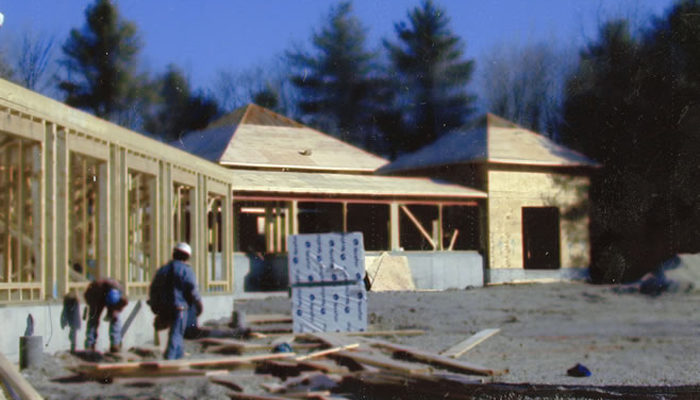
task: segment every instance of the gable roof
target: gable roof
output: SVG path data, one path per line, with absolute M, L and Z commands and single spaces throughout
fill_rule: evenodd
M 594 167 L 598 164 L 581 154 L 555 143 L 544 136 L 495 115 L 488 113 L 462 130 L 450 133 L 414 152 L 400 157 L 393 162 L 380 168 L 379 173 L 414 170 L 455 164 L 476 163 L 492 163 L 518 165 L 562 167 Z
M 188 133 L 172 145 L 222 165 L 238 167 L 338 171 L 372 172 L 388 161 L 377 156 L 259 106 L 251 104 L 234 111 L 209 125 L 206 129 Z

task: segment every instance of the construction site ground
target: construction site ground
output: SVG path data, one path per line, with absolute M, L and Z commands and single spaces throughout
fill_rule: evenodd
M 432 352 L 437 354 L 484 329 L 499 328 L 499 332 L 460 356 L 459 360 L 506 372 L 500 375 L 485 378 L 485 382 L 596 386 L 654 386 L 657 393 L 664 388 L 699 385 L 700 368 L 697 355 L 700 348 L 700 293 L 693 290 L 679 290 L 654 297 L 638 293 L 634 287 L 605 286 L 581 283 L 503 285 L 461 290 L 397 292 L 369 292 L 368 313 L 370 330 L 425 330 L 424 334 L 409 336 L 387 336 L 382 340 Z M 209 377 L 136 377 L 115 380 L 111 383 L 71 380 L 73 373 L 68 367 L 83 362 L 66 352 L 45 357 L 43 364 L 22 372 L 31 384 L 47 399 L 120 398 L 208 399 L 229 398 L 230 389 L 211 382 Z M 234 307 L 247 315 L 268 314 L 290 314 L 290 299 L 284 295 L 269 298 L 237 301 Z M 278 378 L 248 370 L 233 371 L 229 377 L 247 393 L 265 395 L 262 383 L 282 383 Z M 205 351 L 201 343 L 188 342 L 187 350 L 189 358 L 218 357 Z M 582 363 L 592 374 L 587 377 L 567 376 L 567 369 Z M 249 340 L 255 343 L 269 343 L 273 338 L 259 338 Z M 528 398 L 522 394 L 513 398 Z

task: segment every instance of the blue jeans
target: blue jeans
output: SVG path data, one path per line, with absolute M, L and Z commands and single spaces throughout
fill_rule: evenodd
M 85 347 L 87 349 L 93 348 L 96 342 L 98 334 L 98 330 L 100 322 L 100 317 L 102 313 L 103 309 L 101 308 L 97 310 L 89 309 L 87 324 Z M 117 346 L 121 344 L 121 325 L 118 314 L 110 320 L 109 330 L 110 342 L 111 346 Z
M 168 341 L 164 357 L 166 359 L 179 359 L 184 357 L 184 334 L 187 323 L 187 309 L 182 310 L 175 310 L 174 319 L 170 327 Z

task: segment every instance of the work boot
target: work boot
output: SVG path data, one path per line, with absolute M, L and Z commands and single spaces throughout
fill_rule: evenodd
M 111 345 L 110 348 L 110 353 L 119 353 L 121 350 L 121 344 L 117 345 Z

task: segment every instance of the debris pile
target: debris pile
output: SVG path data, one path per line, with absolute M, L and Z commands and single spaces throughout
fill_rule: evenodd
M 317 399 L 344 398 L 362 398 L 368 390 L 376 393 L 380 398 L 385 390 L 387 395 L 393 390 L 405 390 L 408 384 L 426 395 L 441 397 L 452 387 L 467 383 L 474 384 L 483 382 L 483 378 L 506 373 L 457 359 L 463 353 L 499 330 L 485 330 L 439 354 L 394 343 L 387 339 L 393 337 L 424 334 L 419 330 L 373 331 L 336 333 L 291 333 L 291 317 L 280 315 L 264 316 L 247 316 L 246 321 L 252 325 L 250 339 L 207 337 L 195 340 L 203 351 L 195 358 L 176 360 L 139 360 L 138 357 L 152 357 L 154 353 L 145 348 L 133 348 L 125 357 L 127 361 L 113 362 L 101 362 L 83 361 L 69 368 L 77 375 L 70 382 L 80 379 L 115 384 L 135 378 L 149 379 L 168 378 L 207 377 L 212 384 L 220 385 L 230 390 L 230 397 L 236 399 L 312 398 Z M 259 387 L 251 388 L 248 382 L 253 375 L 267 377 Z

